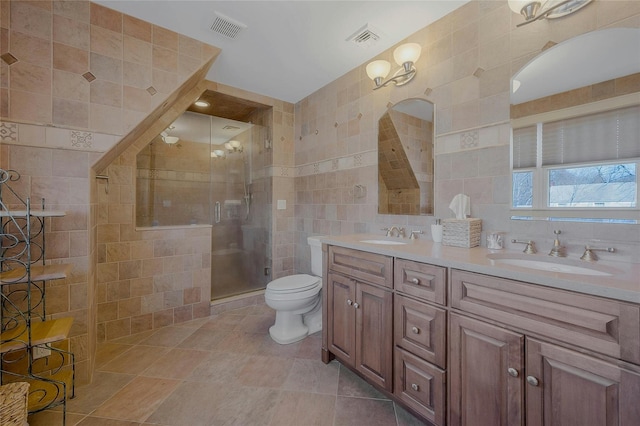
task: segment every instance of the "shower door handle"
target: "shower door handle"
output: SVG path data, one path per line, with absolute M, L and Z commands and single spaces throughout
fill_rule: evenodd
M 214 213 L 214 221 L 215 223 L 219 223 L 221 219 L 221 203 L 218 201 L 215 202 Z

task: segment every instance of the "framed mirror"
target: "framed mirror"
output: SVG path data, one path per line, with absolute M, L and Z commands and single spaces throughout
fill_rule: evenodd
M 609 28 L 586 33 L 567 40 L 546 50 L 529 62 L 513 76 L 511 93 L 512 157 L 512 219 L 525 219 L 637 223 L 640 216 L 638 171 L 640 167 L 640 146 L 637 141 L 640 128 L 640 29 L 632 28 Z
M 378 214 L 423 215 L 434 215 L 434 120 L 435 108 L 434 104 L 423 99 L 413 98 L 399 102 L 387 110 L 378 121 Z

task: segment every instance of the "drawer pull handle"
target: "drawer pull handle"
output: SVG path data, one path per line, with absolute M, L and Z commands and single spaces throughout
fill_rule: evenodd
M 412 385 L 411 383 L 411 387 L 414 391 L 418 392 L 420 388 L 418 384 L 413 383 Z
M 420 333 L 420 329 L 414 326 L 415 327 L 411 327 L 413 328 L 411 329 L 414 334 L 418 334 Z
M 354 302 L 353 305 L 355 309 L 357 309 L 361 306 L 356 302 Z
M 347 300 L 347 305 L 351 306 L 353 304 L 352 300 L 348 299 Z
M 532 386 L 538 386 L 539 384 L 539 383 L 538 379 L 533 376 L 527 376 L 526 381 Z
M 513 368 L 508 368 L 508 374 L 513 377 L 518 377 L 519 375 L 519 371 Z
M 412 278 L 411 281 L 411 283 L 416 284 L 416 285 L 420 283 L 420 280 L 417 278 Z

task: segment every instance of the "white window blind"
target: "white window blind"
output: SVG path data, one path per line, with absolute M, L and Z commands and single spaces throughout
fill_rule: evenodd
M 615 110 L 552 122 L 542 124 L 542 162 L 543 166 L 634 158 L 640 157 L 640 106 L 633 106 Z
M 513 169 L 518 169 L 532 167 L 536 167 L 536 152 L 537 138 L 536 125 L 534 125 L 513 130 Z

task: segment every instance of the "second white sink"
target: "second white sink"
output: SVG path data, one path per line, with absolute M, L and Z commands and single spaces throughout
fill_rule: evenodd
M 406 242 L 391 240 L 374 239 L 371 239 L 367 240 L 360 240 L 360 242 L 372 244 L 387 245 L 403 245 L 407 244 Z
M 488 254 L 487 258 L 492 260 L 500 264 L 504 264 L 538 270 L 562 273 L 583 275 L 600 276 L 610 276 L 614 273 L 605 268 L 594 265 L 580 265 L 574 264 L 578 261 L 573 261 L 569 259 L 546 258 L 539 256 L 532 258 L 523 257 L 532 255 L 516 255 L 494 254 Z

